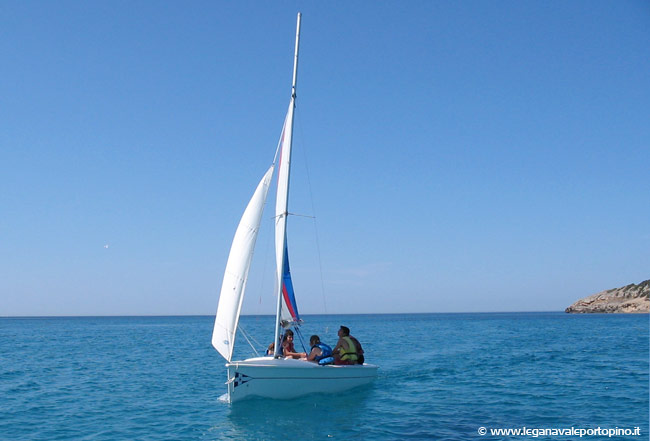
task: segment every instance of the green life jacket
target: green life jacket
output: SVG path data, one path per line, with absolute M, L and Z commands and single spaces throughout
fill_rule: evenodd
M 355 362 L 358 358 L 356 350 L 356 346 L 353 341 L 349 336 L 344 336 L 346 337 L 341 337 L 348 343 L 348 350 L 345 349 L 344 345 L 341 345 L 340 352 L 340 360 L 345 361 Z

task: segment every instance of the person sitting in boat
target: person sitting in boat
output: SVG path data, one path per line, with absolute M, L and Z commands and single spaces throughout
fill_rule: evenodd
M 296 352 L 294 346 L 293 341 L 294 335 L 292 330 L 286 330 L 283 337 L 282 344 L 283 354 L 285 357 L 297 359 L 306 359 L 307 355 L 304 351 L 300 353 Z
M 338 332 L 339 339 L 333 351 L 333 355 L 335 359 L 334 365 L 352 365 L 358 363 L 358 359 L 357 348 L 354 342 L 350 336 L 350 329 L 344 326 L 341 326 Z
M 268 347 L 266 351 L 266 355 L 269 356 L 273 356 L 274 354 L 275 348 L 275 344 L 273 341 Z
M 357 363 L 360 364 L 364 364 L 365 361 L 363 348 L 362 347 L 359 341 L 354 337 L 350 335 L 350 339 L 352 340 L 355 345 L 357 354 Z
M 334 359 L 332 355 L 332 348 L 328 345 L 321 342 L 318 335 L 313 335 L 310 338 L 311 351 L 307 357 L 307 361 L 312 361 L 322 365 L 334 363 Z

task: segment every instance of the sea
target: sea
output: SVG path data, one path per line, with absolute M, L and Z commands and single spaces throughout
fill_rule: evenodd
M 224 401 L 226 374 L 222 357 L 210 346 L 213 317 L 100 317 L 0 318 L 0 440 L 332 440 L 438 440 L 578 440 L 647 440 L 649 436 L 649 315 L 575 315 L 555 312 L 543 313 L 410 314 L 305 316 L 302 331 L 307 340 L 312 333 L 334 346 L 339 325 L 348 326 L 364 347 L 367 362 L 379 365 L 378 377 L 372 385 L 335 395 L 321 394 L 290 400 L 256 399 L 230 404 Z M 239 335 L 234 358 L 247 358 L 262 350 L 272 341 L 273 316 L 243 316 L 240 322 L 252 344 Z

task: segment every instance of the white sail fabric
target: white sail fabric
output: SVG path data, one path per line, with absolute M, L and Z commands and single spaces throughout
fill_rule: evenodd
M 212 345 L 227 361 L 231 361 L 237 327 L 248 275 L 261 220 L 262 214 L 274 167 L 271 166 L 260 182 L 243 214 L 235 234 L 232 244 L 224 275 L 212 337 Z
M 295 308 L 295 304 L 291 305 L 283 294 L 283 280 L 286 270 L 285 266 L 288 261 L 285 257 L 286 249 L 286 237 L 288 206 L 289 184 L 292 140 L 293 124 L 294 100 L 292 97 L 285 120 L 280 143 L 280 157 L 278 163 L 278 180 L 276 201 L 275 224 L 276 267 L 277 271 L 276 275 L 278 294 L 282 299 L 280 303 L 281 307 L 279 312 L 281 320 L 290 322 L 294 321 L 295 316 L 292 312 Z

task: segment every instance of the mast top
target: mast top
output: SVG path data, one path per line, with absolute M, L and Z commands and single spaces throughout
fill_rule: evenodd
M 298 66 L 299 44 L 300 33 L 301 15 L 300 11 L 297 15 L 296 38 L 295 46 L 294 63 L 292 85 L 292 89 L 291 98 L 295 101 L 296 96 L 297 76 Z

